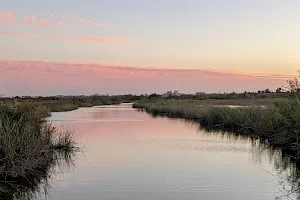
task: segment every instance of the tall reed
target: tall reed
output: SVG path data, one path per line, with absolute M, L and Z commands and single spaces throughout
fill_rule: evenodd
M 204 127 L 212 129 L 227 130 L 237 133 L 259 138 L 263 141 L 265 141 L 273 147 L 279 147 L 287 152 L 296 159 L 300 161 L 300 102 L 298 98 L 291 99 L 287 99 L 273 100 L 264 106 L 230 107 L 223 107 L 212 105 L 199 105 L 199 101 L 192 101 L 184 102 L 186 101 L 167 100 L 139 102 L 134 104 L 133 107 L 145 110 L 153 115 L 162 115 L 170 117 L 182 118 L 199 122 Z
M 43 117 L 47 115 L 46 110 L 41 110 L 36 104 L 12 103 L 8 103 L 0 105 L 0 183 L 0 196 L 5 189 L 14 184 L 19 185 L 18 183 L 23 180 L 35 179 L 34 177 L 44 176 L 46 171 L 48 171 L 50 167 L 61 159 L 59 154 L 71 154 L 77 151 L 78 149 L 74 139 L 74 135 L 70 131 L 60 132 L 54 127 L 46 122 Z

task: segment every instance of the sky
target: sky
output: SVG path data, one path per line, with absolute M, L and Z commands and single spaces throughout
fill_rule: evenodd
M 21 95 L 91 94 L 95 93 L 106 94 L 140 94 L 156 92 L 161 93 L 171 89 L 187 93 L 202 92 L 232 92 L 255 91 L 268 88 L 274 90 L 283 85 L 287 79 L 297 75 L 297 71 L 300 67 L 300 0 L 158 0 L 87 0 L 83 1 L 71 0 L 14 0 L 8 1 L 0 0 L 0 93 L 8 96 Z

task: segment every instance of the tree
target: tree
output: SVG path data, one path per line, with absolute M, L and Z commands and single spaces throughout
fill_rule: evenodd
M 276 89 L 276 93 L 282 93 L 283 91 L 281 87 L 280 87 Z
M 156 93 L 154 93 L 150 95 L 149 98 L 150 99 L 157 98 L 161 96 Z
M 299 81 L 300 76 L 300 72 L 298 69 L 298 77 L 292 78 L 294 79 L 287 80 L 287 86 L 284 87 L 290 92 L 293 93 L 297 93 L 299 91 L 300 87 L 300 79 Z
M 271 93 L 270 89 L 265 89 L 265 93 Z

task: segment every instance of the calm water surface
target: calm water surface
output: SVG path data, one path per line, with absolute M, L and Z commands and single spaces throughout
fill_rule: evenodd
M 50 181 L 51 186 L 50 197 L 55 200 L 66 199 L 134 200 L 189 200 L 210 199 L 267 200 L 282 195 L 281 189 L 275 176 L 278 172 L 274 167 L 274 158 L 267 151 L 263 151 L 251 144 L 250 140 L 219 133 L 209 133 L 199 129 L 197 125 L 178 120 L 173 120 L 159 117 L 154 118 L 144 112 L 139 112 L 131 107 L 131 104 L 122 104 L 118 106 L 108 106 L 88 108 L 81 108 L 75 111 L 53 114 L 50 120 L 56 125 L 71 128 L 81 135 L 78 141 L 84 145 L 84 155 L 79 155 L 76 159 L 73 171 L 56 174 Z

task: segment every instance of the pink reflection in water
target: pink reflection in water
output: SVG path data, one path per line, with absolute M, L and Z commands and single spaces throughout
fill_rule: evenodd
M 83 134 L 80 140 L 85 146 L 85 158 L 78 159 L 74 173 L 69 173 L 57 177 L 58 181 L 54 181 L 55 194 L 52 195 L 54 199 L 61 199 L 62 195 L 68 199 L 100 199 L 150 199 L 221 199 L 274 199 L 278 190 L 271 182 L 272 178 L 270 174 L 260 168 L 262 167 L 270 172 L 274 172 L 273 166 L 269 162 L 267 155 L 261 158 L 259 166 L 252 162 L 253 150 L 248 140 L 217 133 L 207 133 L 198 129 L 197 125 L 178 120 L 172 120 L 165 118 L 153 118 L 146 113 L 134 110 L 129 103 L 118 106 L 83 108 L 75 111 L 62 113 L 53 113 L 52 120 L 54 124 L 68 126 Z

